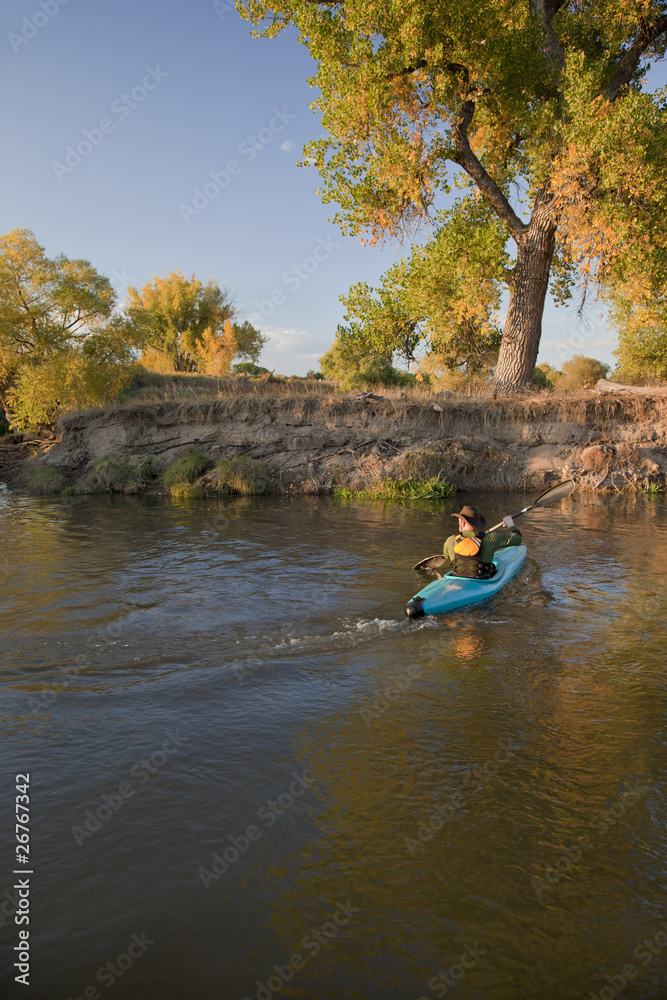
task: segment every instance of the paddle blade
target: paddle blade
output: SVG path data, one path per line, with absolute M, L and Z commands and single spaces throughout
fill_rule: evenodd
M 447 561 L 443 555 L 434 555 L 433 556 L 427 557 L 421 560 L 413 566 L 413 570 L 437 570 L 442 568 L 448 560 Z
M 531 505 L 532 507 L 543 506 L 550 504 L 571 495 L 575 488 L 575 482 L 572 480 L 566 480 L 551 487 L 539 496 Z

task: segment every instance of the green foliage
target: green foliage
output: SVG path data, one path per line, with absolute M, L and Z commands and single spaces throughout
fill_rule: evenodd
M 48 358 L 58 351 L 82 345 L 92 332 L 102 329 L 110 317 L 116 301 L 115 293 L 108 278 L 99 274 L 87 260 L 71 260 L 62 254 L 52 259 L 48 258 L 30 230 L 16 229 L 0 238 L 0 367 L 15 368 L 24 360 L 38 362 Z
M 644 304 L 633 306 L 627 302 L 616 302 L 612 315 L 619 332 L 619 346 L 615 354 L 618 361 L 617 378 L 624 382 L 644 384 L 656 381 L 667 380 L 667 293 L 650 295 Z
M 95 462 L 82 487 L 82 493 L 111 493 L 134 494 L 141 492 L 145 487 L 148 480 L 153 479 L 152 458 L 145 460 L 135 457 L 124 459 L 105 455 Z
M 402 500 L 444 499 L 454 494 L 457 490 L 437 475 L 429 478 L 413 479 L 382 479 L 365 488 L 355 490 L 344 487 L 334 488 L 333 495 L 341 499 L 367 499 Z
M 321 380 L 325 378 L 324 374 L 322 372 L 311 369 L 306 373 L 306 379 Z
M 52 465 L 42 465 L 37 467 L 29 467 L 25 472 L 25 480 L 28 491 L 32 493 L 47 495 L 60 493 L 66 488 L 67 482 L 65 475 L 60 469 Z
M 438 214 L 436 223 L 440 226 L 434 239 L 424 246 L 415 246 L 409 258 L 396 264 L 383 276 L 381 288 L 376 291 L 364 283 L 357 283 L 343 299 L 350 326 L 338 328 L 338 339 L 356 347 L 359 355 L 396 356 L 411 362 L 418 347 L 427 349 L 420 369 L 423 375 L 438 377 L 444 372 L 456 372 L 465 376 L 490 375 L 498 356 L 502 333 L 492 318 L 500 305 L 502 285 L 509 260 L 505 250 L 507 235 L 484 203 L 469 196 L 458 201 L 454 208 Z
M 332 379 L 340 380 L 342 390 L 360 389 L 369 387 L 414 385 L 416 376 L 393 367 L 391 355 L 377 355 L 365 350 L 354 340 L 338 336 L 333 345 L 320 359 L 320 366 L 325 376 Z
M 222 494 L 229 493 L 247 495 L 258 495 L 266 493 L 269 487 L 271 479 L 268 467 L 260 461 L 241 457 L 219 460 L 210 474 L 209 479 L 212 485 Z
M 124 345 L 120 344 L 115 358 L 111 358 L 108 349 L 98 356 L 92 339 L 81 348 L 64 349 L 41 361 L 25 362 L 19 367 L 12 385 L 5 394 L 6 404 L 12 415 L 12 428 L 19 430 L 34 430 L 53 423 L 59 413 L 109 403 L 131 381 L 133 370 L 131 355 Z
M 557 388 L 563 377 L 563 373 L 545 362 L 536 367 L 534 384 L 542 385 L 541 377 L 538 372 L 543 372 L 546 388 Z
M 583 388 L 594 388 L 598 380 L 606 377 L 610 370 L 610 366 L 595 359 L 586 357 L 582 355 L 577 355 L 562 364 L 562 377 L 558 379 L 556 385 L 559 390 L 571 391 Z
M 174 495 L 185 495 L 178 492 L 178 488 L 184 485 L 191 484 L 211 467 L 212 461 L 197 449 L 189 449 L 167 467 L 162 476 L 162 482 L 170 491 Z
M 228 374 L 233 358 L 237 356 L 256 363 L 267 338 L 247 321 L 240 324 L 232 322 L 236 311 L 230 293 L 212 281 L 204 284 L 192 274 L 189 280 L 178 270 L 163 277 L 156 276 L 140 290 L 130 286 L 126 307 L 128 330 L 135 346 L 142 350 L 142 358 L 148 366 L 158 370 L 171 370 L 179 372 L 200 372 L 218 375 Z
M 557 303 L 568 301 L 575 285 L 636 302 L 667 285 L 667 105 L 664 92 L 646 93 L 642 89 L 651 60 L 663 57 L 667 44 L 667 6 L 663 0 L 604 0 L 598 3 L 518 3 L 507 0 L 462 0 L 457 4 L 423 0 L 352 0 L 315 3 L 310 0 L 246 0 L 245 15 L 269 37 L 293 25 L 317 64 L 315 109 L 325 134 L 307 146 L 303 163 L 315 165 L 323 179 L 322 200 L 340 207 L 335 219 L 346 233 L 362 235 L 371 242 L 414 234 L 418 225 L 434 225 L 437 234 L 424 251 L 425 275 L 415 266 L 392 276 L 371 303 L 368 289 L 358 285 L 349 295 L 351 326 L 345 336 L 357 337 L 357 323 L 375 354 L 414 349 L 414 339 L 442 339 L 443 367 L 462 364 L 478 337 L 495 335 L 489 306 L 502 286 L 511 290 L 506 333 L 495 374 L 500 386 L 515 387 L 530 379 L 539 343 L 544 278 L 552 259 L 551 290 Z M 437 211 L 440 199 L 457 187 L 475 190 L 465 201 L 489 214 L 481 233 L 472 211 L 457 220 Z M 491 363 L 497 340 L 484 345 L 484 365 Z M 464 283 L 452 282 L 467 251 Z M 455 266 L 436 247 L 441 233 Z M 517 260 L 508 259 L 505 241 L 514 240 Z M 442 276 L 447 289 L 439 297 L 435 285 Z M 465 331 L 461 345 L 455 343 L 457 331 Z
M 240 374 L 246 374 L 254 376 L 265 375 L 270 373 L 268 369 L 251 362 L 242 362 L 233 365 L 233 371 Z
M 52 423 L 60 411 L 107 403 L 127 384 L 131 376 L 134 359 L 124 320 L 111 314 L 117 299 L 109 280 L 97 272 L 87 260 L 70 260 L 63 254 L 49 260 L 29 230 L 17 229 L 0 238 L 0 398 L 11 417 L 11 427 L 21 430 L 33 430 Z
M 247 359 L 247 361 L 257 363 L 262 350 L 269 338 L 264 335 L 249 322 L 245 320 L 242 324 L 234 323 L 233 328 L 236 345 L 235 355 L 239 357 Z M 260 373 L 268 372 L 268 369 L 261 368 Z
M 554 385 L 553 381 L 548 377 L 546 369 L 549 366 L 543 365 L 535 368 L 533 378 L 531 383 L 533 387 L 541 389 L 552 389 Z
M 233 308 L 229 293 L 211 281 L 205 285 L 193 275 L 188 279 L 179 271 L 169 273 L 166 278 L 156 276 L 140 290 L 130 286 L 125 307 L 135 346 L 142 349 L 148 363 L 161 355 L 174 371 L 198 371 L 199 354 L 207 334 L 221 334 L 226 321 L 233 317 Z

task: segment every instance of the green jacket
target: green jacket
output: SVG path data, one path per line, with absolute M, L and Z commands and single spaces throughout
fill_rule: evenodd
M 508 547 L 520 545 L 522 541 L 521 532 L 514 526 L 509 529 L 501 529 L 485 533 L 481 543 L 480 554 L 481 561 L 486 564 L 491 563 L 494 554 L 498 550 Z M 457 533 L 446 538 L 443 548 L 443 555 L 453 563 L 455 558 L 454 549 Z M 471 537 L 475 536 L 475 531 L 463 531 L 463 536 Z

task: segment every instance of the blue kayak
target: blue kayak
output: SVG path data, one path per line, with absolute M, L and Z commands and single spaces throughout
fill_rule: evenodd
M 427 614 L 438 614 L 482 601 L 498 592 L 520 569 L 525 559 L 527 551 L 525 544 L 498 550 L 492 559 L 498 570 L 493 577 L 480 580 L 457 577 L 449 573 L 442 578 L 431 583 L 418 592 L 406 605 L 405 614 L 409 617 L 420 617 Z

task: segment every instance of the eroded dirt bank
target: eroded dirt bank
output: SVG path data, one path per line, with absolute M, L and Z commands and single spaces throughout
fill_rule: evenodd
M 631 398 L 591 393 L 584 398 L 539 396 L 526 399 L 403 400 L 249 396 L 121 407 L 62 417 L 57 426 L 59 440 L 30 464 L 57 466 L 73 489 L 79 488 L 96 460 L 103 456 L 152 458 L 158 472 L 188 448 L 197 447 L 213 459 L 242 455 L 263 461 L 270 468 L 274 490 L 327 491 L 337 485 L 360 487 L 380 477 L 426 476 L 440 473 L 457 488 L 538 487 L 571 475 L 585 489 L 642 488 L 653 482 L 664 483 L 667 470 L 667 400 L 664 396 Z M 0 477 L 16 488 L 22 479 L 17 464 L 7 463 Z

